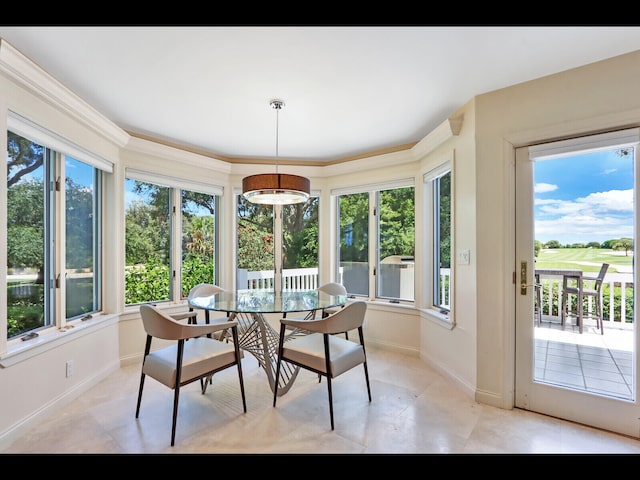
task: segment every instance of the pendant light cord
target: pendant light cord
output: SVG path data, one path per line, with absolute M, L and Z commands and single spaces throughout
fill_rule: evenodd
M 275 106 L 276 110 L 276 174 L 278 174 L 279 160 L 279 111 L 281 107 L 279 103 Z

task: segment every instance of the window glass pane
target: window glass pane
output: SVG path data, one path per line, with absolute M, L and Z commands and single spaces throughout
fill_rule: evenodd
M 450 310 L 450 285 L 451 270 L 451 171 L 433 180 L 434 249 L 433 250 L 434 260 L 433 258 L 434 272 L 433 305 L 438 308 Z
M 414 188 L 409 187 L 378 191 L 378 257 L 377 296 L 383 298 L 390 298 L 414 301 L 414 261 L 415 227 Z
M 369 244 L 368 240 L 369 198 L 369 193 L 357 193 L 355 194 L 342 195 L 338 197 L 339 239 L 339 265 L 343 272 L 342 282 L 349 294 L 369 296 L 369 264 L 368 260 Z
M 246 200 L 243 196 L 239 195 L 237 199 L 238 216 L 237 247 L 237 282 L 238 288 L 274 288 L 274 242 L 273 207 L 268 205 L 254 204 Z
M 7 160 L 7 301 L 8 323 L 7 337 L 10 339 L 24 333 L 50 324 L 52 318 L 46 314 L 44 294 L 47 275 L 45 271 L 45 209 L 46 187 L 44 166 L 46 150 L 43 146 L 8 131 Z
M 155 301 L 170 300 L 170 274 L 171 188 L 135 180 L 127 179 L 125 183 L 125 220 L 126 224 L 125 237 L 125 301 L 126 305 Z
M 305 203 L 282 206 L 283 230 L 283 249 L 282 254 L 283 276 L 283 289 L 312 289 L 318 287 L 318 209 L 319 201 L 318 197 L 310 197 Z
M 99 296 L 96 281 L 100 256 L 95 247 L 99 230 L 99 215 L 98 200 L 100 171 L 82 162 L 66 156 L 65 163 L 65 221 L 66 243 L 65 249 L 66 267 L 65 271 L 66 303 L 66 315 L 67 319 L 93 312 L 100 308 L 98 301 Z
M 210 283 L 217 284 L 217 277 L 215 268 L 216 258 L 216 196 L 214 195 L 182 190 L 181 194 L 182 198 L 182 256 L 181 277 L 182 283 L 181 292 L 182 298 L 186 298 L 191 288 L 200 283 Z

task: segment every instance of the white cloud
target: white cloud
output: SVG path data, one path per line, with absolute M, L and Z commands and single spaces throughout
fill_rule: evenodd
M 553 239 L 557 240 L 564 244 L 569 243 L 586 243 L 590 241 L 601 241 L 623 237 L 633 237 L 633 189 L 627 190 L 613 190 L 606 192 L 596 192 L 572 201 L 554 199 L 536 200 L 536 216 L 535 229 L 536 239 L 544 242 Z
M 544 193 L 554 191 L 558 189 L 558 186 L 554 184 L 544 183 L 536 183 L 534 186 L 534 193 Z

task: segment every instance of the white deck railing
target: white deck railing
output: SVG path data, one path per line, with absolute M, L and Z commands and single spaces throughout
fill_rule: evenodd
M 318 268 L 302 268 L 300 269 L 287 269 L 283 271 L 283 290 L 302 289 L 314 289 L 318 288 Z M 243 280 L 239 288 L 254 289 L 274 289 L 274 270 L 268 270 L 266 271 L 250 271 L 246 272 L 246 287 Z M 441 271 L 441 289 L 440 293 L 441 297 L 441 306 L 450 308 L 450 278 L 451 274 L 449 268 L 443 268 Z M 338 283 L 343 283 L 342 279 L 343 269 L 340 267 Z
M 318 268 L 302 268 L 298 269 L 289 269 L 283 270 L 283 290 L 310 289 L 314 289 L 318 288 Z M 247 284 L 245 288 L 250 289 L 274 289 L 275 274 L 273 270 L 251 271 L 246 272 Z

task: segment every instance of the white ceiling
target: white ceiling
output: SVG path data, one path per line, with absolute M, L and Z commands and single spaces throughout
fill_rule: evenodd
M 286 102 L 279 114 L 278 158 L 315 163 L 342 159 L 419 141 L 462 105 L 479 94 L 640 49 L 640 27 L 526 27 L 342 26 L 278 27 L 268 26 L 156 27 L 0 26 L 0 36 L 120 127 L 128 131 L 209 154 L 225 157 L 275 158 L 276 150 L 276 112 L 269 104 L 274 97 Z

